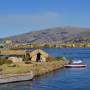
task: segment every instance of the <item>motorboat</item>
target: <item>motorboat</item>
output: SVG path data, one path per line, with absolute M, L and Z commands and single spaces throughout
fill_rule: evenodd
M 83 68 L 87 66 L 86 64 L 83 64 L 81 60 L 77 60 L 79 61 L 72 61 L 72 63 L 65 65 L 63 65 L 67 68 Z

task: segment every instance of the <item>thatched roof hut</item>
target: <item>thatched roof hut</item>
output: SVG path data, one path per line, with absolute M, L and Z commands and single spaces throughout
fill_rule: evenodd
M 25 55 L 26 51 L 24 50 L 0 50 L 0 55 Z
M 22 60 L 19 60 L 20 59 L 16 57 L 21 56 L 25 56 L 25 60 L 28 61 L 38 61 L 36 62 L 42 61 L 46 61 L 46 60 L 48 57 L 48 53 L 47 53 L 44 51 L 40 49 L 37 49 L 32 51 L 20 50 L 0 50 L 0 55 L 4 55 L 8 56 L 9 59 L 13 59 L 15 63 L 15 60 L 17 63 L 18 59 L 20 62 Z M 13 57 L 12 58 L 12 56 L 13 56 Z
M 46 60 L 48 57 L 48 53 L 47 53 L 44 51 L 40 49 L 39 49 L 32 51 L 30 54 L 31 57 L 31 61 L 46 61 Z

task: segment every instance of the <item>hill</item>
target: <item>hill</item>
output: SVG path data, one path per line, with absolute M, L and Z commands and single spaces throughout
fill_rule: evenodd
M 53 43 L 60 42 L 58 43 L 67 42 L 90 42 L 90 29 L 88 28 L 80 28 L 70 27 L 66 27 L 62 28 L 58 27 L 59 28 L 51 28 L 43 30 L 31 32 L 19 35 L 9 37 L 1 39 L 0 40 L 2 41 L 9 40 L 13 40 L 14 42 L 21 43 Z

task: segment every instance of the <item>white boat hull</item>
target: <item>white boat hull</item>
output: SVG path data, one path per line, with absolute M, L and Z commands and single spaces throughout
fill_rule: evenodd
M 87 66 L 84 64 L 72 65 L 74 64 L 67 64 L 69 65 L 64 65 L 65 67 L 70 68 L 82 68 Z

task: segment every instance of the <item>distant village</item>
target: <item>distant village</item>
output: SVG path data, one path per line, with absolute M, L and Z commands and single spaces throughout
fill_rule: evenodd
M 81 47 L 82 48 L 86 48 L 90 47 L 90 43 L 86 42 L 62 42 L 64 43 L 59 42 L 55 42 L 51 43 L 53 42 L 49 43 L 17 43 L 11 40 L 7 40 L 2 43 L 0 43 L 0 48 L 3 49 L 20 49 L 33 48 L 76 48 Z

